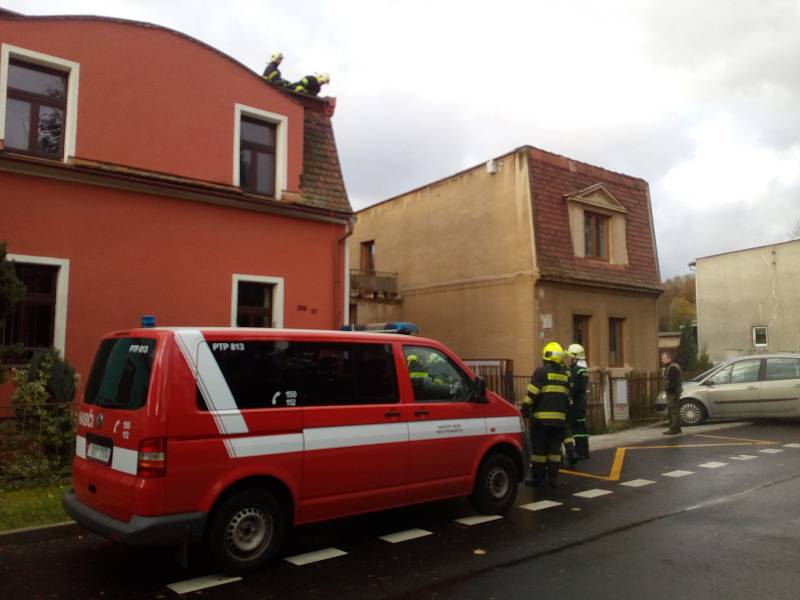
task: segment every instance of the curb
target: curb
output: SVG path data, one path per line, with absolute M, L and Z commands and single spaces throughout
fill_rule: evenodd
M 66 537 L 79 533 L 81 530 L 80 526 L 73 520 L 58 523 L 17 529 L 0 532 L 0 547 L 6 545 L 19 545 L 44 541 Z

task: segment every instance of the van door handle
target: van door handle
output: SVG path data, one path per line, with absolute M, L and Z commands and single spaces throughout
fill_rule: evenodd
M 397 417 L 398 417 L 402 414 L 398 411 L 387 411 L 384 416 L 388 418 Z
M 427 416 L 429 413 L 429 411 L 425 410 L 416 410 L 414 413 L 415 416 Z

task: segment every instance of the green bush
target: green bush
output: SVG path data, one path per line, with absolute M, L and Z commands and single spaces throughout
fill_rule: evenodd
M 13 377 L 16 388 L 12 396 L 12 405 L 18 425 L 16 435 L 16 449 L 6 453 L 0 467 L 0 474 L 8 478 L 38 479 L 64 471 L 70 463 L 75 436 L 76 417 L 73 402 L 79 379 L 75 369 L 63 359 L 57 349 L 38 349 L 34 353 L 28 368 L 13 370 Z

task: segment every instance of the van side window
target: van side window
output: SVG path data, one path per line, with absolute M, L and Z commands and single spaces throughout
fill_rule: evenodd
M 450 360 L 446 355 L 435 349 L 417 346 L 404 346 L 404 353 L 415 396 L 415 401 L 420 402 L 438 401 L 443 402 L 464 402 L 470 397 L 472 389 L 472 383 L 469 377 L 454 364 Z
M 399 402 L 391 349 L 389 345 L 276 341 L 210 342 L 211 350 L 230 389 L 239 409 L 391 403 Z M 204 404 L 198 396 L 198 409 L 207 410 Z

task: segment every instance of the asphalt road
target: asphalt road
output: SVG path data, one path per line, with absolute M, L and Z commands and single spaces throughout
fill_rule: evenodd
M 298 566 L 283 559 L 256 575 L 187 594 L 208 599 L 236 597 L 241 600 L 280 598 L 605 598 L 800 598 L 797 539 L 800 532 L 800 422 L 770 421 L 710 431 L 686 429 L 684 436 L 638 441 L 622 450 L 613 447 L 593 452 L 591 460 L 579 463 L 580 475 L 562 474 L 560 488 L 549 492 L 522 487 L 515 507 L 503 518 L 470 525 L 454 520 L 475 515 L 467 501 L 455 500 L 298 528 L 284 551 L 287 558 L 327 549 L 338 556 Z M 177 598 L 170 585 L 214 574 L 196 559 L 188 570 L 179 566 L 167 550 L 129 550 L 70 526 L 28 534 L 0 537 L 0 598 L 7 600 L 45 598 Z M 425 535 L 393 544 L 378 537 L 410 530 L 424 530 Z

